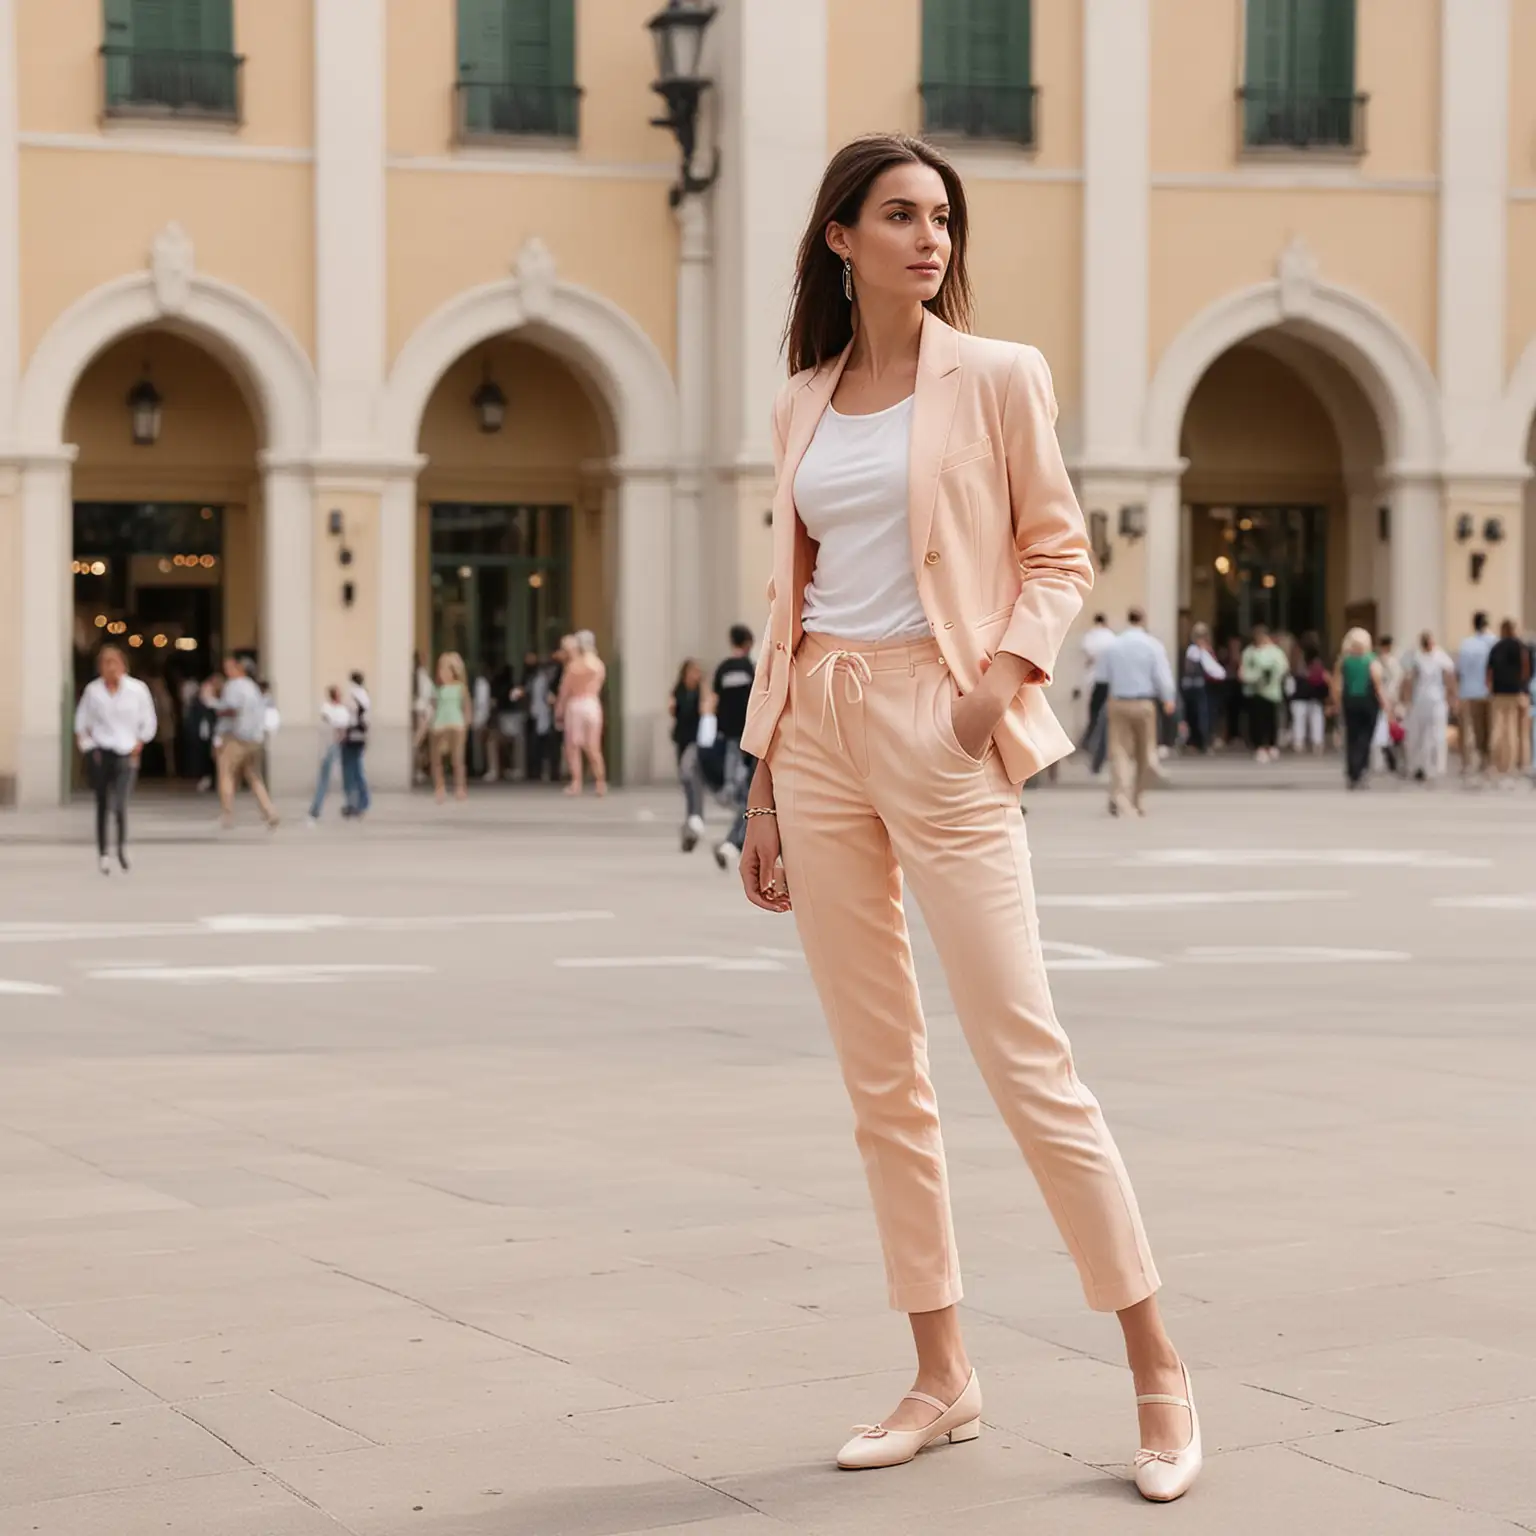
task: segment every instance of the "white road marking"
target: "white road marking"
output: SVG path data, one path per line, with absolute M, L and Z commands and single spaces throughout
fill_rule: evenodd
M 1191 907 L 1311 902 L 1345 899 L 1351 893 L 1335 890 L 1260 890 L 1256 891 L 1170 892 L 1082 894 L 1047 894 L 1036 896 L 1039 907 L 1111 910 L 1172 909 Z
M 114 981 L 156 981 L 192 985 L 219 983 L 233 981 L 245 984 L 322 984 L 336 982 L 355 976 L 389 974 L 425 974 L 435 972 L 435 967 L 416 964 L 356 964 L 316 963 L 312 964 L 207 966 L 203 967 L 119 966 L 88 972 L 90 979 Z
M 1504 895 L 1481 895 L 1437 898 L 1433 904 L 1438 908 L 1495 911 L 1525 911 L 1536 910 L 1536 893 L 1519 893 Z
M 622 956 L 563 958 L 555 960 L 556 968 L 572 970 L 681 969 L 702 969 L 716 971 L 745 971 L 776 972 L 785 969 L 780 961 L 764 958 L 735 958 L 703 955 L 681 956 Z
M 1390 950 L 1334 948 L 1321 946 L 1285 945 L 1253 946 L 1205 946 L 1186 949 L 1184 958 L 1193 963 L 1229 964 L 1234 963 L 1376 963 L 1409 961 L 1413 957 L 1405 952 Z
M 173 937 L 244 936 L 324 933 L 342 931 L 388 932 L 445 930 L 463 927 L 561 924 L 613 920 L 615 913 L 605 910 L 574 910 L 553 912 L 461 914 L 397 917 L 370 916 L 358 917 L 324 914 L 217 914 L 189 921 L 126 923 L 96 922 L 0 922 L 0 944 L 16 944 Z
M 1065 971 L 1123 972 L 1160 968 L 1160 962 L 1145 958 L 1115 954 L 1096 947 L 1055 941 L 1042 941 L 1041 946 L 1048 970 Z
M 58 987 L 44 984 L 0 979 L 0 995 L 37 996 L 48 996 L 61 995 L 62 989 Z
M 1178 848 L 1147 850 L 1121 861 L 1123 867 L 1251 867 L 1274 868 L 1318 866 L 1323 867 L 1373 867 L 1439 869 L 1490 868 L 1492 859 L 1450 854 L 1429 850 L 1349 849 Z

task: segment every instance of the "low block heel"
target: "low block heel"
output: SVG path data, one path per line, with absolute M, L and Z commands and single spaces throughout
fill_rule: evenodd
M 981 1422 L 978 1418 L 958 1426 L 949 1433 L 948 1438 L 951 1443 L 960 1443 L 974 1440 L 978 1438 L 981 1430 Z

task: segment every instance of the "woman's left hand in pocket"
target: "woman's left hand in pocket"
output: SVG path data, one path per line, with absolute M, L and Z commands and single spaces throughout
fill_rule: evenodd
M 976 690 L 956 697 L 952 711 L 952 721 L 956 741 L 963 751 L 978 762 L 984 759 L 990 741 L 1006 712 L 1007 700 L 1000 700 L 984 684 Z

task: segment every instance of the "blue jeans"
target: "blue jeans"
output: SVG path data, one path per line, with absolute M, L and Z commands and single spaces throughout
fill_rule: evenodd
M 353 816 L 361 816 L 371 807 L 371 797 L 364 770 L 363 756 L 365 749 L 363 743 L 349 743 L 341 744 L 341 762 L 346 811 Z
M 340 758 L 342 749 L 339 743 L 333 743 L 327 747 L 319 768 L 315 792 L 309 811 L 310 819 L 318 819 L 321 814 L 328 791 L 334 767 Z
M 731 792 L 736 814 L 732 827 L 725 840 L 739 850 L 744 847 L 746 828 L 746 809 L 751 780 L 755 771 L 756 759 L 742 750 L 739 740 L 727 739 L 725 746 L 725 785 Z

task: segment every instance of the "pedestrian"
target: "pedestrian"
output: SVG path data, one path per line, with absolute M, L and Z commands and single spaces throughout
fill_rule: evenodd
M 554 724 L 554 704 L 555 690 L 552 681 L 556 672 L 556 664 L 553 657 L 542 659 L 532 654 L 526 662 L 523 686 L 527 703 L 528 777 L 539 782 L 558 782 L 560 774 L 560 758 Z
M 981 1431 L 981 1396 L 955 1309 L 962 1293 L 923 1018 L 902 898 L 904 884 L 920 901 L 973 1051 L 1045 1195 L 1092 1306 L 1120 1316 L 1142 1411 L 1136 1485 L 1152 1500 L 1178 1498 L 1195 1479 L 1201 1451 L 1187 1373 L 1162 1324 L 1154 1294 L 1159 1284 L 1128 1177 L 1096 1101 L 1080 1081 L 1052 1004 L 1039 939 L 1018 785 L 1072 749 L 1041 691 L 1093 575 L 1092 554 L 1054 430 L 1055 402 L 1048 367 L 1034 348 L 965 335 L 970 316 L 965 192 L 956 171 L 931 144 L 899 135 L 868 135 L 833 156 L 800 246 L 787 348 L 792 378 L 775 399 L 774 555 L 770 623 L 741 748 L 757 758 L 740 872 L 748 899 L 769 912 L 793 911 L 851 1095 L 895 1309 L 908 1313 L 918 1356 L 916 1396 L 842 1447 L 837 1464 L 857 1469 L 899 1465 L 936 1440 L 973 1440 Z
M 1226 681 L 1227 673 L 1216 657 L 1212 647 L 1209 626 L 1198 621 L 1192 628 L 1182 662 L 1180 684 L 1189 748 L 1203 755 L 1211 749 L 1217 697 L 1214 692 Z
M 741 748 L 756 667 L 751 655 L 755 638 L 748 626 L 737 624 L 729 630 L 730 653 L 718 664 L 712 681 L 713 710 L 724 752 L 724 787 L 727 803 L 733 811 L 733 821 L 725 839 L 715 849 L 716 864 L 724 871 L 737 866 L 746 831 L 744 812 L 755 761 Z
M 1249 646 L 1243 651 L 1240 666 L 1240 676 L 1246 698 L 1250 728 L 1249 745 L 1253 750 L 1256 763 L 1277 762 L 1279 754 L 1277 745 L 1279 713 L 1284 697 L 1285 682 L 1290 670 L 1285 653 L 1272 639 L 1266 626 L 1256 623 Z
M 1490 648 L 1486 677 L 1490 709 L 1490 753 L 1493 769 L 1502 788 L 1513 788 L 1522 757 L 1522 741 L 1532 673 L 1531 654 L 1519 637 L 1516 622 L 1506 618 L 1500 625 L 1499 640 Z
M 1348 787 L 1353 790 L 1363 784 L 1369 765 L 1371 743 L 1382 704 L 1380 667 L 1372 651 L 1369 632 L 1357 626 L 1345 635 L 1333 682 L 1333 698 L 1343 717 L 1346 743 L 1346 771 Z
M 606 766 L 602 748 L 604 716 L 601 694 L 606 678 L 606 666 L 598 654 L 595 636 L 591 630 L 581 630 L 572 636 L 556 702 L 556 723 L 565 735 L 565 760 L 570 781 L 564 790 L 567 795 L 578 796 L 582 793 L 584 763 L 591 768 L 596 793 L 600 797 L 607 794 Z
M 1101 678 L 1100 661 L 1104 653 L 1114 640 L 1115 633 L 1103 612 L 1094 614 L 1093 624 L 1082 637 L 1081 646 L 1083 676 L 1089 686 L 1088 716 L 1081 743 L 1085 750 L 1092 750 L 1097 744 L 1095 733 L 1100 726 L 1101 715 L 1108 696 L 1107 684 Z M 1100 770 L 1095 767 L 1092 771 L 1096 773 Z
M 194 779 L 197 793 L 205 793 L 214 788 L 216 769 L 216 736 L 218 724 L 218 707 L 223 681 L 221 674 L 210 674 L 198 687 L 195 698 L 188 710 L 188 733 L 193 745 L 189 756 L 190 774 Z
M 685 816 L 681 832 L 681 851 L 692 852 L 705 832 L 703 813 L 704 782 L 699 753 L 699 737 L 702 714 L 702 668 L 696 660 L 689 658 L 682 663 L 670 700 L 669 711 L 672 722 L 672 736 L 678 763 L 678 776 L 684 792 Z
M 331 684 L 320 707 L 321 733 L 323 752 L 318 772 L 315 792 L 306 820 L 310 827 L 317 825 L 328 793 L 333 771 L 339 764 L 347 729 L 350 722 L 350 712 L 343 702 L 340 688 Z
M 276 829 L 280 821 L 270 799 L 259 767 L 266 737 L 268 703 L 256 681 L 250 675 L 248 663 L 235 655 L 224 660 L 225 681 L 218 705 L 221 744 L 218 755 L 218 771 L 222 826 L 232 827 L 236 787 L 243 780 L 252 793 L 269 829 Z
M 1324 747 L 1327 703 L 1331 692 L 1329 673 L 1322 660 L 1320 648 L 1314 638 L 1310 637 L 1298 647 L 1297 662 L 1291 678 L 1292 749 L 1298 753 L 1320 753 Z
M 1244 742 L 1248 728 L 1248 694 L 1241 678 L 1241 665 L 1244 646 L 1239 637 L 1233 636 L 1226 641 L 1221 661 L 1227 674 L 1226 682 L 1222 686 L 1223 703 L 1222 720 L 1223 725 L 1221 745 L 1225 749 Z
M 1109 693 L 1105 708 L 1111 777 L 1108 806 L 1111 816 L 1131 812 L 1144 817 L 1143 793 L 1154 772 L 1159 708 L 1166 716 L 1174 713 L 1174 685 L 1169 659 L 1161 641 L 1147 631 L 1143 610 L 1131 608 L 1127 625 L 1104 656 Z
M 472 709 L 464 662 L 458 652 L 442 653 L 438 660 L 430 747 L 431 773 L 435 800 L 440 804 L 446 800 L 443 764 L 445 756 L 451 759 L 455 800 L 467 799 L 466 774 L 466 737 Z
M 1381 671 L 1381 694 L 1384 707 L 1373 736 L 1372 751 L 1372 769 L 1383 766 L 1390 772 L 1396 774 L 1407 770 L 1407 733 L 1405 715 L 1406 706 L 1403 691 L 1405 668 L 1402 659 L 1396 654 L 1393 639 L 1390 635 L 1382 635 L 1375 645 L 1376 655 Z M 1442 729 L 1441 742 L 1444 747 L 1445 734 Z
M 1447 769 L 1447 735 L 1450 712 L 1457 703 L 1457 668 L 1449 654 L 1436 644 L 1433 634 L 1427 630 L 1420 635 L 1419 647 L 1402 669 L 1395 697 L 1406 712 L 1405 750 L 1408 771 L 1416 783 L 1441 778 Z M 1394 701 L 1382 666 L 1381 692 L 1384 705 L 1390 710 Z
M 468 759 L 475 778 L 488 777 L 490 752 L 489 735 L 492 725 L 493 703 L 491 679 L 484 666 L 477 669 L 471 685 L 471 725 L 468 746 Z
M 98 677 L 87 684 L 78 703 L 74 721 L 75 739 L 87 765 L 95 798 L 98 866 L 103 876 L 111 873 L 108 851 L 108 813 L 115 825 L 118 863 L 125 874 L 129 869 L 126 848 L 127 807 L 145 744 L 157 738 L 157 718 L 152 696 L 146 684 L 128 674 L 126 654 L 114 644 L 106 644 L 97 652 Z
M 430 775 L 430 736 L 435 708 L 435 690 L 431 673 L 423 663 L 418 652 L 413 657 L 413 694 L 412 783 L 423 783 Z
M 344 794 L 343 818 L 358 819 L 366 815 L 371 806 L 371 793 L 366 774 L 366 756 L 371 720 L 371 701 L 362 671 L 355 671 L 350 674 L 345 702 L 348 718 L 341 746 L 341 760 Z
M 1457 675 L 1459 751 L 1463 781 L 1479 772 L 1487 775 L 1491 768 L 1490 743 L 1490 714 L 1487 675 L 1489 655 L 1495 642 L 1487 612 L 1479 611 L 1473 615 L 1473 632 L 1463 640 L 1458 648 L 1456 660 Z
M 518 705 L 520 699 L 510 661 L 503 661 L 490 677 L 490 717 L 487 735 L 487 778 L 499 782 L 510 776 L 517 777 L 521 735 L 521 723 Z

